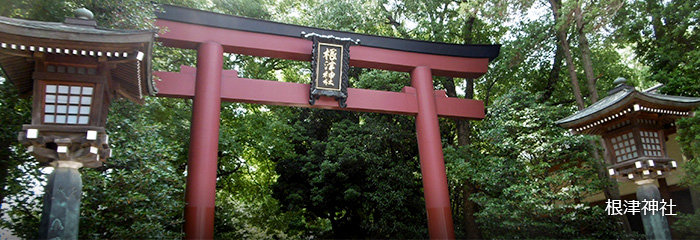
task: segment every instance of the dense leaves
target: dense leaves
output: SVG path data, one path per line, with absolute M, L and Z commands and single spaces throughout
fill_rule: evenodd
M 41 182 L 45 180 L 38 164 L 25 152 L 25 148 L 17 142 L 17 133 L 21 131 L 23 125 L 31 120 L 31 101 L 27 99 L 21 99 L 14 85 L 0 75 L 0 121 L 4 125 L 0 130 L 0 188 L 0 193 L 2 209 L 13 222 L 4 221 L 0 224 L 5 228 L 15 229 L 17 236 L 28 238 L 34 238 L 39 225 L 39 221 L 42 199 L 34 194 L 36 190 L 41 191 Z M 7 207 L 15 204 L 17 207 Z
M 481 206 L 477 219 L 485 238 L 618 238 L 615 224 L 600 206 L 590 206 L 580 201 L 585 197 L 601 190 L 601 184 L 595 173 L 595 159 L 590 156 L 589 137 L 573 136 L 553 122 L 572 113 L 572 109 L 554 107 L 536 103 L 536 97 L 520 90 L 515 89 L 510 93 L 502 96 L 495 101 L 483 123 L 479 125 L 475 143 L 469 148 L 450 148 L 446 153 L 451 180 L 470 179 L 480 191 L 471 198 Z
M 413 126 L 412 120 L 405 117 L 387 115 L 346 113 L 311 110 L 298 110 L 302 113 L 290 121 L 299 134 L 290 139 L 295 146 L 296 158 L 279 159 L 276 170 L 280 175 L 273 195 L 281 201 L 283 207 L 289 210 L 306 210 L 310 216 L 327 219 L 331 224 L 333 232 L 323 237 L 346 238 L 412 238 L 425 236 L 425 214 L 416 155 L 416 139 L 411 130 Z
M 635 51 L 649 67 L 649 79 L 666 85 L 661 90 L 671 95 L 700 96 L 700 74 L 698 70 L 700 66 L 700 51 L 697 47 L 700 43 L 700 36 L 697 32 L 700 26 L 698 19 L 700 15 L 700 3 L 692 0 L 670 1 L 650 0 L 646 1 L 631 1 L 627 8 L 623 9 L 617 18 L 621 27 L 619 31 L 620 37 L 634 44 Z
M 188 125 L 179 124 L 175 116 L 164 117 L 158 115 L 174 113 L 165 111 L 179 110 L 186 113 L 187 109 L 177 109 L 185 104 L 176 100 L 166 100 L 150 103 L 144 108 L 127 101 L 120 101 L 113 103 L 107 125 L 114 153 L 105 167 L 101 169 L 82 171 L 84 184 L 81 210 L 80 239 L 93 239 L 116 238 L 120 239 L 143 238 L 177 238 L 182 237 L 179 232 L 182 221 L 181 217 L 183 208 L 184 186 L 183 168 L 186 157 L 186 134 Z M 161 123 L 158 119 L 165 120 Z
M 683 178 L 683 183 L 694 191 L 700 190 L 700 116 L 696 111 L 696 116 L 678 120 L 677 123 L 678 132 L 677 139 L 680 144 L 687 161 L 683 167 L 687 174 Z M 694 214 L 680 214 L 679 219 L 672 225 L 679 235 L 673 236 L 675 237 L 696 238 L 700 236 L 700 229 L 697 228 L 697 225 L 700 221 L 700 211 L 696 210 Z

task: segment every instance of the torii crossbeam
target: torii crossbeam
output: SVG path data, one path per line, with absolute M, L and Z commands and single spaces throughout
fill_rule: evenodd
M 302 107 L 412 115 L 416 116 L 416 125 L 430 238 L 451 239 L 455 238 L 438 121 L 438 116 L 476 120 L 484 118 L 484 104 L 480 101 L 445 97 L 445 91 L 434 91 L 432 75 L 476 78 L 486 73 L 489 61 L 497 56 L 500 48 L 496 45 L 458 45 L 417 41 L 374 36 L 312 28 L 244 18 L 178 7 L 163 5 L 164 12 L 157 13 L 156 25 L 168 31 L 159 35 L 158 40 L 166 46 L 198 50 L 196 68 L 183 66 L 179 73 L 167 72 L 153 72 L 161 81 L 156 83 L 160 97 L 194 98 L 186 192 L 185 231 L 187 239 L 212 239 L 213 234 L 220 109 L 221 101 Z M 299 37 L 302 32 L 307 32 L 360 39 L 363 45 L 350 47 L 350 66 L 410 72 L 412 85 L 399 92 L 394 92 L 348 88 L 347 108 L 341 108 L 331 97 L 320 97 L 313 106 L 309 104 L 309 84 L 303 84 L 239 78 L 234 70 L 222 70 L 224 52 L 276 58 L 311 61 L 312 42 Z

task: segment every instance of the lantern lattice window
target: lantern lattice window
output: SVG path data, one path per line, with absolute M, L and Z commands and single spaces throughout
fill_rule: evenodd
M 659 133 L 656 131 L 641 130 L 643 131 L 640 131 L 642 146 L 643 151 L 645 156 L 656 157 L 663 157 L 662 148 L 659 138 Z
M 610 139 L 613 149 L 617 163 L 638 157 L 638 154 L 635 140 L 633 132 L 626 132 Z
M 45 103 L 43 115 L 43 122 L 46 124 L 60 124 L 83 125 L 87 125 L 89 122 L 94 86 L 59 84 L 47 84 L 45 88 Z

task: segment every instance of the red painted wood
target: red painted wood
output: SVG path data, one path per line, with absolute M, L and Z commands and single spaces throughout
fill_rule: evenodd
M 416 117 L 416 124 L 421 171 L 423 178 L 423 184 L 424 194 L 428 219 L 429 234 L 431 239 L 453 239 L 455 238 L 446 174 L 438 120 L 436 103 L 434 93 L 432 78 L 431 69 L 427 67 L 418 67 L 411 72 L 411 78 L 412 86 L 416 89 L 418 110 L 419 111 Z
M 220 117 L 221 93 L 221 85 L 223 61 L 223 50 L 221 44 L 210 42 L 205 42 L 199 47 L 197 59 L 198 67 L 196 73 L 197 78 L 193 88 L 194 95 L 189 154 L 187 173 L 185 217 L 184 230 L 186 239 L 213 239 L 214 226 L 215 198 Z
M 308 104 L 309 94 L 309 84 L 292 83 L 252 79 L 238 78 L 236 72 L 232 70 L 224 70 L 223 75 L 221 97 L 223 101 L 252 103 L 274 105 L 317 108 L 327 109 L 413 115 L 418 113 L 415 91 L 412 87 L 405 87 L 403 92 L 395 92 L 350 88 L 348 90 L 347 108 L 340 108 L 333 98 L 325 97 L 319 98 L 313 106 Z M 180 73 L 168 72 L 154 72 L 153 74 L 162 80 L 156 82 L 159 92 L 158 96 L 165 97 L 190 98 L 194 95 L 195 73 L 197 68 L 182 66 Z M 484 106 L 482 101 L 446 97 L 444 91 L 435 91 L 435 99 L 437 106 L 437 113 L 441 117 L 468 119 L 484 119 Z
M 477 78 L 486 73 L 488 65 L 488 58 L 465 58 L 418 53 L 406 52 L 377 48 L 361 46 L 350 46 L 350 65 L 358 67 L 389 70 L 391 71 L 410 72 L 416 67 L 421 66 L 427 66 L 433 69 L 433 75 L 439 76 Z
M 445 168 L 437 117 L 484 119 L 484 104 L 478 101 L 445 97 L 444 91 L 433 91 L 432 75 L 476 78 L 487 72 L 488 58 L 466 58 L 407 52 L 360 46 L 351 47 L 350 65 L 360 67 L 394 71 L 411 72 L 412 87 L 407 87 L 401 92 L 393 92 L 358 89 L 348 89 L 347 108 L 341 109 L 332 98 L 322 97 L 313 106 L 308 104 L 309 84 L 303 84 L 238 78 L 236 71 L 222 71 L 222 52 L 305 61 L 310 61 L 312 42 L 306 39 L 217 28 L 157 19 L 156 25 L 168 31 L 159 35 L 158 40 L 167 46 L 199 50 L 198 58 L 199 68 L 183 67 L 180 73 L 164 72 L 155 72 L 154 75 L 162 79 L 156 84 L 161 97 L 195 98 L 195 107 L 193 114 L 192 130 L 186 199 L 185 224 L 186 238 L 213 238 L 214 203 L 216 168 L 216 154 L 218 150 L 219 110 L 222 99 L 226 101 L 343 110 L 415 115 L 421 165 L 429 228 L 431 238 L 454 239 L 454 233 Z
M 257 56 L 305 61 L 311 61 L 312 42 L 306 39 L 217 28 L 157 19 L 156 26 L 167 29 L 166 33 L 158 34 L 158 40 L 167 46 L 190 49 L 195 49 L 200 42 L 214 41 L 222 44 L 225 52 Z M 486 73 L 488 65 L 488 58 L 466 58 L 407 52 L 362 46 L 350 47 L 350 66 L 406 72 L 412 71 L 415 67 L 422 66 L 430 67 L 435 75 L 443 76 L 476 78 Z

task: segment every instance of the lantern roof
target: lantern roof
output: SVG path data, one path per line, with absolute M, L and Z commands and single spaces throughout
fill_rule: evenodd
M 591 105 L 590 106 L 556 122 L 560 126 L 566 128 L 573 129 L 577 132 L 591 133 L 586 131 L 625 115 L 640 111 L 644 111 L 664 115 L 668 115 L 678 117 L 683 117 L 692 115 L 692 110 L 700 105 L 700 97 L 690 97 L 667 95 L 654 93 L 643 91 L 638 91 L 632 86 L 626 85 L 624 81 L 619 81 L 618 86 L 609 92 L 608 96 Z
M 29 96 L 33 87 L 32 75 L 35 69 L 37 56 L 53 54 L 71 56 L 75 59 L 86 58 L 96 58 L 111 64 L 110 77 L 116 83 L 114 91 L 119 96 L 127 98 L 137 102 L 143 102 L 143 96 L 154 94 L 158 91 L 154 86 L 151 75 L 151 51 L 154 39 L 155 31 L 151 30 L 123 30 L 102 28 L 97 26 L 96 21 L 82 15 L 77 16 L 81 18 L 66 18 L 64 22 L 46 22 L 4 17 L 0 16 L 0 65 L 6 73 L 7 77 L 18 89 L 20 94 Z

